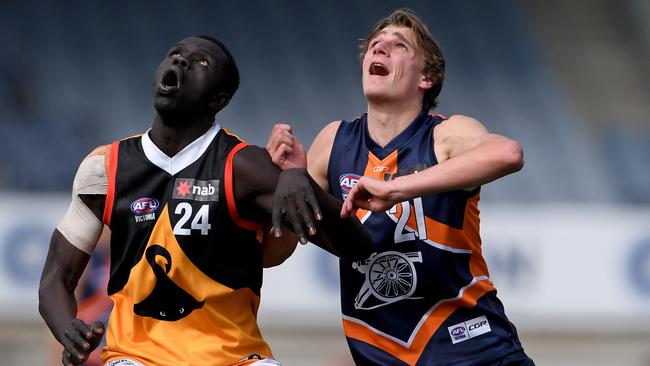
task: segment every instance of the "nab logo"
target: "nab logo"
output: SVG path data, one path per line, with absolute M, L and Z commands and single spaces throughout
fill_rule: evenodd
M 339 179 L 340 185 L 343 191 L 345 192 L 349 192 L 356 184 L 361 177 L 358 175 L 350 173 L 340 175 Z
M 154 212 L 159 207 L 159 203 L 156 199 L 148 198 L 141 198 L 132 202 L 130 206 L 131 211 L 135 214 L 139 215 Z
M 206 196 L 213 195 L 215 192 L 215 187 L 210 184 L 209 183 L 207 187 L 196 186 L 192 186 L 192 194 L 202 196 Z
M 219 188 L 220 180 L 200 180 L 192 178 L 176 178 L 174 191 L 172 197 L 172 198 L 177 199 L 201 201 L 219 201 Z

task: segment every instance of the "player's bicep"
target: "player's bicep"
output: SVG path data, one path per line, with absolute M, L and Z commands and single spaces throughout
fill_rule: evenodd
M 63 285 L 72 294 L 89 260 L 91 255 L 74 246 L 58 229 L 54 229 L 41 278 L 40 290 L 42 295 L 46 295 L 50 290 L 54 291 L 58 286 Z
M 234 157 L 233 166 L 233 188 L 237 205 L 241 212 L 244 216 L 255 221 L 264 221 L 272 214 L 273 194 L 277 185 L 278 178 L 281 172 L 279 168 L 273 164 L 267 152 L 259 147 L 255 146 L 247 146 L 239 151 Z
M 477 120 L 470 117 L 460 115 L 456 115 L 443 122 L 434 129 L 434 152 L 439 163 L 462 154 L 470 150 L 484 142 L 488 137 L 489 133 L 485 127 Z

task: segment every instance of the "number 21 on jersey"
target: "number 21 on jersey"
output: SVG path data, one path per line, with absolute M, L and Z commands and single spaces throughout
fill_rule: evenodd
M 397 205 L 401 205 L 401 214 L 397 220 L 397 223 L 394 234 L 394 242 L 398 243 L 406 241 L 411 241 L 416 239 L 416 234 L 418 239 L 423 240 L 427 239 L 426 225 L 422 205 L 422 200 L 420 196 L 412 200 L 413 209 L 411 209 L 411 201 L 405 201 L 397 204 L 387 211 L 388 216 L 394 217 L 397 213 Z M 416 228 L 412 228 L 407 226 L 412 214 L 415 216 L 415 224 Z

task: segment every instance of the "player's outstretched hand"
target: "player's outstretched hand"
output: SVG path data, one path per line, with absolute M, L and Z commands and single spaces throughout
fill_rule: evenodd
M 379 212 L 384 211 L 392 207 L 397 201 L 393 191 L 391 181 L 383 181 L 365 176 L 360 178 L 350 191 L 342 206 L 340 217 L 345 218 L 352 214 L 359 208 L 375 212 Z
M 314 217 L 319 221 L 322 217 L 322 212 L 316 198 L 312 184 L 315 184 L 305 168 L 294 168 L 285 170 L 281 173 L 273 199 L 272 224 L 273 236 L 280 237 L 282 233 L 281 228 L 286 215 L 288 226 L 292 228 L 302 244 L 307 244 L 306 231 L 311 235 L 316 234 L 316 226 L 314 222 Z
M 99 321 L 89 325 L 79 319 L 74 319 L 66 330 L 63 343 L 64 349 L 62 355 L 62 364 L 65 366 L 80 364 L 87 360 L 92 352 L 100 343 L 105 331 L 105 327 L 103 323 Z
M 291 126 L 286 124 L 275 124 L 272 130 L 267 143 L 266 148 L 274 164 L 283 170 L 294 168 L 307 168 L 307 159 L 303 144 L 293 134 Z

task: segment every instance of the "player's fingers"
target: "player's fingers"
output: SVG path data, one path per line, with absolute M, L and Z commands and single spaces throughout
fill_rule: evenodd
M 290 155 L 294 150 L 292 146 L 284 143 L 279 146 L 278 151 L 282 156 L 286 155 Z
M 286 125 L 276 125 L 273 129 L 267 143 L 267 150 L 271 150 L 275 149 L 283 142 L 291 144 L 293 141 L 293 135 L 290 126 Z
M 100 321 L 95 321 L 97 322 L 93 323 L 91 327 L 93 334 L 99 335 L 103 335 L 105 331 L 105 327 L 104 323 Z
M 293 201 L 289 200 L 287 203 L 287 215 L 290 223 L 295 234 L 297 235 L 299 240 L 302 244 L 306 244 L 307 242 L 303 226 L 300 221 L 296 206 Z
M 273 152 L 269 152 L 270 155 L 273 163 L 281 167 L 283 162 L 288 158 L 286 157 L 292 154 L 293 150 L 290 146 L 289 146 L 285 144 L 281 144 L 278 149 L 274 150 Z
M 298 199 L 296 203 L 299 212 L 307 228 L 307 232 L 311 235 L 316 235 L 316 227 L 313 220 L 312 215 L 307 205 L 307 198 L 302 199 Z
M 282 123 L 278 123 L 274 125 L 273 130 L 283 131 L 287 131 L 291 133 L 292 133 L 292 126 L 288 124 Z
M 79 319 L 74 319 L 72 322 L 74 328 L 86 338 L 91 337 L 92 333 L 90 326 L 86 324 L 86 323 Z
M 84 360 L 88 352 L 82 351 L 81 347 L 71 340 L 67 339 L 63 341 L 64 348 L 64 352 L 63 359 L 68 361 L 70 365 L 71 364 L 77 364 Z M 66 354 L 67 351 L 67 356 Z
M 73 365 L 71 361 L 71 353 L 66 350 L 65 349 L 62 353 L 62 365 L 64 366 L 68 366 Z
M 90 350 L 90 344 L 88 340 L 92 337 L 86 337 L 77 331 L 66 331 L 65 335 L 69 342 L 70 347 L 67 348 L 72 352 L 73 350 L 70 348 L 74 348 L 80 350 Z
M 91 345 L 91 350 L 97 347 L 98 344 L 100 343 L 103 336 L 105 332 L 105 327 L 103 323 L 99 321 L 97 321 L 91 325 L 91 329 L 92 335 L 88 340 Z
M 311 211 L 316 219 L 318 221 L 322 220 L 323 216 L 322 211 L 314 193 L 312 189 L 308 189 L 305 195 L 306 202 L 310 205 Z
M 343 202 L 342 207 L 340 213 L 340 217 L 343 218 L 347 218 L 349 215 L 351 211 L 350 206 L 348 199 L 347 199 Z
M 273 148 L 277 149 L 278 148 L 283 144 L 285 144 L 291 146 L 294 144 L 294 136 L 286 132 L 284 132 L 274 138 L 273 144 Z
M 277 238 L 281 236 L 282 232 L 281 230 L 283 218 L 283 209 L 279 201 L 281 200 L 274 199 L 272 209 L 272 228 L 271 230 L 273 235 Z

